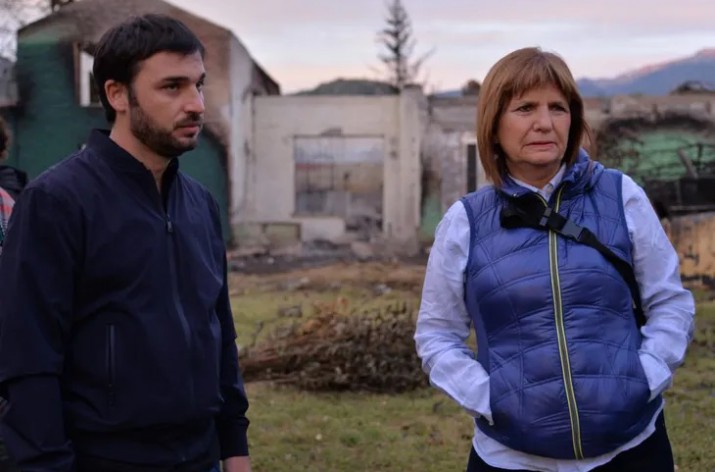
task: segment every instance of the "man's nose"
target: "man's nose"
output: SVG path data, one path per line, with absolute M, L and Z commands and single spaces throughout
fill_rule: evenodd
M 189 94 L 190 94 L 185 104 L 184 111 L 187 113 L 198 114 L 202 114 L 205 112 L 205 108 L 203 92 L 197 89 L 193 89 Z

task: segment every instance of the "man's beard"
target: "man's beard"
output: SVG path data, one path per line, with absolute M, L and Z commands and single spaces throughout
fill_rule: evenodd
M 192 140 L 187 144 L 182 143 L 172 135 L 172 130 L 166 131 L 159 126 L 146 114 L 138 103 L 135 97 L 130 96 L 130 128 L 132 133 L 139 141 L 158 155 L 171 159 L 195 148 L 197 144 L 197 139 Z M 187 123 L 202 123 L 202 117 L 196 114 L 192 114 L 185 120 Z

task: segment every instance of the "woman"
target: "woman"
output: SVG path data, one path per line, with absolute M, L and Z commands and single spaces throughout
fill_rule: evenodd
M 439 225 L 428 264 L 415 338 L 418 353 L 433 385 L 451 397 L 475 418 L 475 433 L 467 472 L 511 470 L 544 471 L 673 471 L 673 458 L 664 423 L 662 392 L 671 385 L 672 372 L 683 360 L 693 330 L 694 300 L 680 282 L 678 258 L 643 190 L 627 176 L 592 161 L 580 146 L 590 138 L 582 100 L 566 63 L 558 56 L 533 47 L 511 52 L 494 65 L 482 84 L 478 105 L 477 132 L 480 160 L 493 185 L 466 196 L 450 208 Z M 470 326 L 474 326 L 478 345 L 476 358 L 467 344 Z M 633 302 L 642 303 L 645 316 L 640 320 Z M 628 273 L 635 276 L 629 288 Z
M 0 255 L 2 252 L 2 248 L 7 227 L 11 212 L 14 205 L 14 198 L 0 185 Z M 0 118 L 0 162 L 4 161 L 7 156 L 10 140 L 10 134 L 6 124 L 2 118 Z M 1 441 L 0 443 L 0 447 L 2 447 Z
M 14 205 L 14 201 L 10 195 L 0 186 L 0 254 L 2 253 L 2 249 L 6 231 L 7 231 L 7 226 L 12 209 Z

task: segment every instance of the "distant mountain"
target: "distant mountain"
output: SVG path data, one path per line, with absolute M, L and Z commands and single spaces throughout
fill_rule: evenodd
M 578 81 L 579 90 L 583 96 L 590 97 L 636 94 L 653 95 L 667 95 L 675 89 L 686 82 L 699 83 L 710 89 L 715 89 L 715 49 L 703 49 L 692 56 L 672 61 L 648 66 L 625 73 L 612 78 L 603 78 L 597 79 L 583 78 Z
M 624 73 L 612 78 L 581 78 L 577 82 L 581 94 L 586 97 L 595 97 L 636 94 L 651 95 L 666 95 L 686 83 L 693 85 L 695 89 L 715 90 L 715 48 L 704 49 L 689 57 L 647 66 Z M 365 79 L 350 79 L 340 78 L 320 85 L 313 89 L 299 92 L 295 95 L 390 95 L 398 93 L 389 83 Z M 462 89 L 434 92 L 432 96 L 442 98 L 462 97 Z
M 397 93 L 397 90 L 390 84 L 383 82 L 364 79 L 346 79 L 341 78 L 318 85 L 316 88 L 295 93 L 295 95 L 392 95 Z
M 434 92 L 431 96 L 431 97 L 438 98 L 458 98 L 463 96 L 463 93 L 461 89 L 457 89 L 453 90 L 449 90 Z

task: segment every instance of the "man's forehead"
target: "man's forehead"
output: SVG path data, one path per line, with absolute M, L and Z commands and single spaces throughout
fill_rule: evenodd
M 167 51 L 163 51 L 155 54 L 144 60 L 139 63 L 138 73 L 148 73 L 152 75 L 169 76 L 184 75 L 190 77 L 197 76 L 197 78 L 205 74 L 205 69 L 203 59 L 199 51 L 188 54 Z

